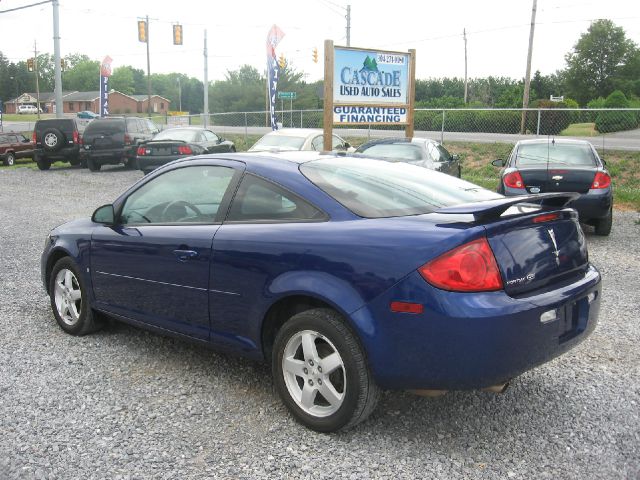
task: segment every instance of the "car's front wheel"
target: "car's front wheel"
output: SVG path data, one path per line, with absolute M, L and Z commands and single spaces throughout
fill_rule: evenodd
M 381 393 L 369 370 L 363 350 L 358 340 L 338 313 L 329 309 L 312 309 L 297 314 L 284 324 L 276 336 L 272 357 L 275 386 L 285 405 L 299 422 L 316 431 L 329 432 L 351 427 L 365 420 L 374 409 Z
M 87 290 L 75 264 L 69 257 L 63 257 L 54 266 L 50 277 L 49 290 L 52 309 L 57 322 L 64 331 L 73 335 L 83 335 L 94 331 L 99 327 L 99 323 L 94 316 L 87 297 Z

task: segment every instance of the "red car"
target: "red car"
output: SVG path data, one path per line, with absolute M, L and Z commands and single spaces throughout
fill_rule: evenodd
M 15 159 L 19 158 L 32 157 L 34 148 L 33 142 L 20 133 L 2 133 L 0 136 L 0 158 L 6 166 L 10 166 L 14 165 Z

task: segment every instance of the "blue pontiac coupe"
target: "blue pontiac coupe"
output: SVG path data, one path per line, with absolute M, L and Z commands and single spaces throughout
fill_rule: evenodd
M 77 220 L 58 227 L 49 233 L 41 260 L 42 278 L 58 325 L 69 334 L 82 335 L 97 329 L 104 315 L 138 326 L 196 341 L 223 350 L 272 363 L 275 385 L 283 401 L 298 421 L 317 431 L 333 431 L 360 423 L 374 410 L 381 389 L 434 390 L 500 388 L 512 378 L 567 351 L 589 336 L 597 322 L 601 291 L 601 276 L 588 260 L 587 247 L 575 211 L 564 206 L 578 194 L 553 193 L 508 198 L 459 179 L 412 165 L 307 152 L 208 155 L 171 162 L 136 183 L 111 204 L 97 208 L 91 219 Z

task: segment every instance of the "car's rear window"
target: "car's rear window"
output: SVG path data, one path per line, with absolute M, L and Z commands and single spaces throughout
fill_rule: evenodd
M 120 132 L 124 132 L 125 128 L 124 123 L 124 119 L 96 119 L 89 123 L 85 130 L 85 135 L 98 133 L 105 134 L 111 134 Z
M 547 143 L 523 144 L 519 146 L 516 155 L 516 166 L 533 166 L 547 164 L 546 163 L 581 166 L 594 166 L 596 162 L 590 146 L 582 144 L 568 144 L 549 142 Z
M 257 142 L 252 148 L 253 149 L 264 147 L 277 147 L 294 150 L 300 150 L 304 143 L 305 138 L 301 137 L 290 136 L 280 135 L 266 135 Z
M 359 158 L 328 158 L 301 164 L 300 170 L 309 180 L 358 216 L 372 218 L 412 215 L 430 213 L 443 207 L 497 198 L 502 196 L 469 182 L 431 170 L 405 163 L 395 163 Z
M 419 160 L 423 158 L 421 146 L 408 143 L 397 143 L 395 144 L 376 144 L 358 151 L 358 152 L 375 157 L 393 160 Z
M 174 140 L 178 141 L 191 142 L 196 141 L 198 131 L 192 130 L 167 129 L 158 133 L 153 140 Z

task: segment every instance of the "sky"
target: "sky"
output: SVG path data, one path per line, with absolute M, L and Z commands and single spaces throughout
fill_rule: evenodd
M 146 46 L 137 39 L 137 20 L 149 14 L 150 60 L 152 73 L 180 72 L 203 80 L 204 63 L 203 50 L 205 28 L 208 36 L 209 81 L 224 79 L 227 72 L 248 63 L 262 72 L 266 63 L 265 42 L 268 31 L 274 23 L 286 33 L 276 52 L 284 55 L 296 71 L 302 72 L 309 82 L 323 78 L 322 60 L 324 39 L 332 39 L 335 45 L 346 45 L 346 6 L 351 4 L 351 46 L 396 51 L 416 50 L 416 78 L 464 77 L 464 53 L 463 28 L 467 31 L 468 77 L 504 76 L 517 79 L 524 78 L 533 1 L 518 0 L 449 1 L 305 0 L 240 0 L 220 2 L 213 0 L 128 0 L 60 0 L 61 55 L 82 53 L 97 61 L 108 55 L 113 58 L 113 69 L 126 64 L 146 71 Z M 631 0 L 538 0 L 531 73 L 538 70 L 547 75 L 565 67 L 564 58 L 594 19 L 607 18 L 625 29 L 628 38 L 640 45 L 640 2 Z M 51 4 L 43 5 L 10 13 L 0 13 L 0 51 L 13 62 L 33 56 L 34 41 L 39 51 L 53 53 L 53 18 Z M 0 0 L 0 11 L 34 3 L 40 0 Z M 184 45 L 172 45 L 172 26 L 175 22 L 183 25 Z M 312 63 L 312 50 L 318 48 L 320 62 Z

